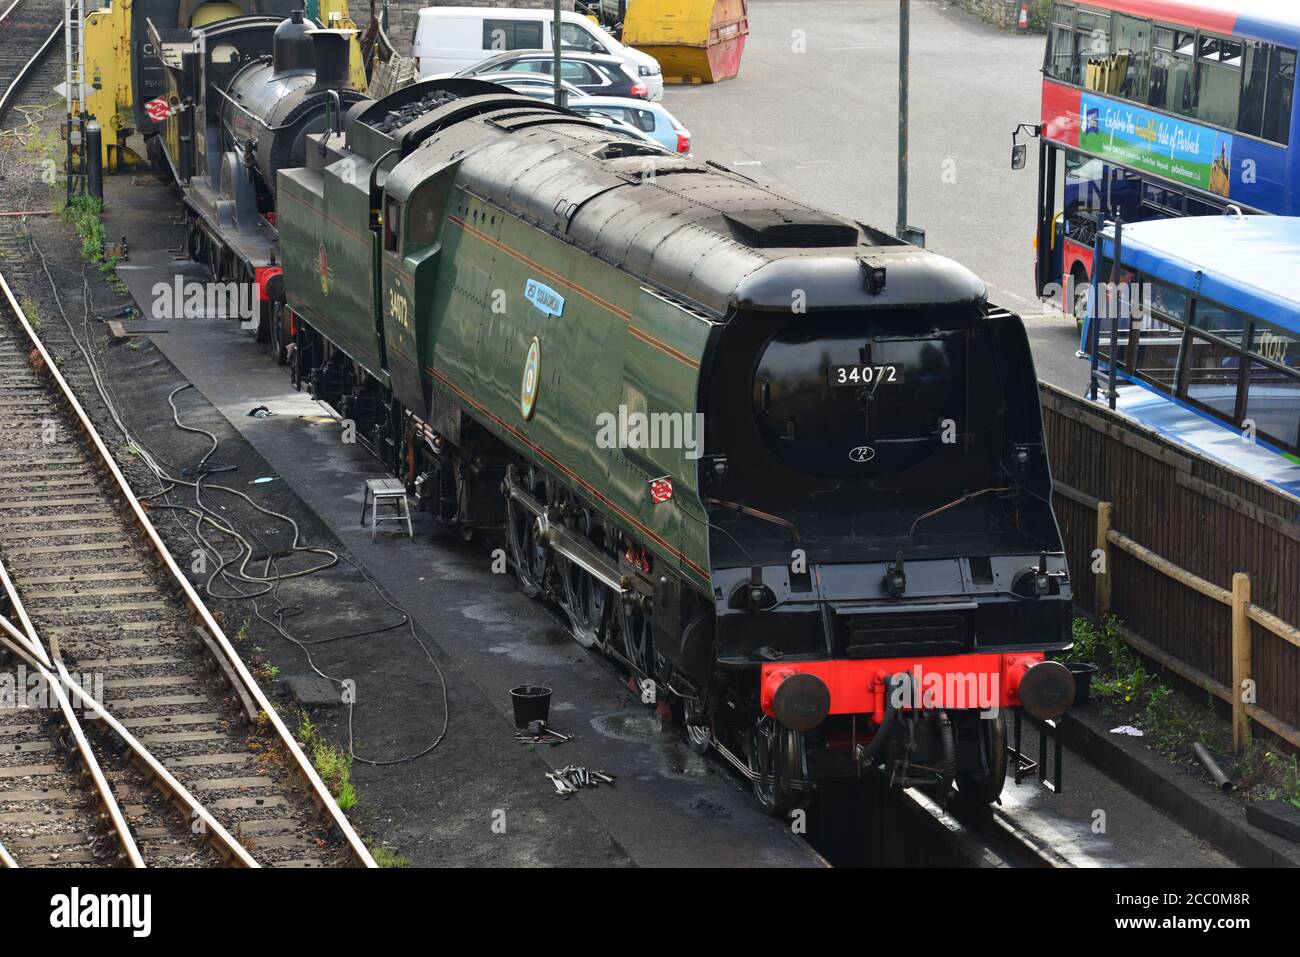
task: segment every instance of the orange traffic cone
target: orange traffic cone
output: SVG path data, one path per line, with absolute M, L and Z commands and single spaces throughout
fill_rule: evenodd
M 1022 3 L 1019 9 L 1018 26 L 1017 28 L 1019 33 L 1027 33 L 1029 27 L 1027 7 L 1027 3 Z

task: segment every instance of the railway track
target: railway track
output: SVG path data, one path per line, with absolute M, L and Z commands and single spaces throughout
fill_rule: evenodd
M 284 724 L 174 561 L 8 285 L 0 274 L 0 672 L 0 866 L 374 866 L 373 860 Z M 0 130 L 13 118 L 16 94 L 25 82 L 45 74 L 63 27 L 59 0 L 0 0 Z M 9 247 L 4 270 L 21 269 Z
M 0 290 L 8 320 L 0 330 L 0 559 L 9 607 L 0 635 L 18 667 L 64 686 L 72 708 L 5 710 L 0 715 L 0 840 L 18 863 L 103 864 L 132 859 L 129 833 L 143 863 L 326 866 L 373 863 L 291 736 L 167 551 L 1 275 Z M 62 745 L 78 741 L 82 722 L 107 731 L 74 767 L 60 761 Z M 94 781 L 96 759 L 110 788 L 87 799 L 83 778 Z M 105 829 L 98 825 L 115 820 L 114 803 L 128 826 Z M 102 689 L 102 711 L 87 703 Z M 80 723 L 69 711 L 85 710 Z M 81 675 L 81 689 L 67 675 Z
M 4 83 L 0 95 L 0 117 L 11 104 L 12 99 L 36 70 L 44 56 L 55 46 L 63 31 L 63 6 L 61 0 L 0 0 L 0 34 L 3 38 L 0 48 L 0 83 Z
M 914 812 L 926 819 L 930 826 L 946 836 L 971 865 L 982 867 L 1001 868 L 1068 868 L 1073 866 L 1067 859 L 1031 835 L 998 807 L 966 807 L 955 801 L 945 808 L 923 792 L 912 789 L 901 793 L 900 799 L 912 805 Z

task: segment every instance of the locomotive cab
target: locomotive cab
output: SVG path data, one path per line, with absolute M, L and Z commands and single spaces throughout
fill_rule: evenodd
M 760 269 L 748 300 L 717 336 L 704 396 L 706 447 L 699 476 L 708 513 L 718 660 L 727 668 L 754 671 L 767 734 L 823 774 L 854 773 L 857 764 L 894 760 L 894 776 L 907 784 L 941 784 L 965 777 L 965 791 L 1000 791 L 1005 749 L 999 709 L 1024 705 L 1018 690 L 1048 651 L 1069 646 L 1071 592 L 1060 533 L 1050 507 L 1051 485 L 1029 344 L 1017 317 L 985 303 L 982 284 L 954 264 L 906 246 L 890 246 L 855 259 L 840 255 L 827 266 L 824 286 L 791 293 L 778 276 L 764 280 Z M 1048 680 L 1051 708 L 1032 702 L 1042 716 L 1056 717 L 1073 696 L 1065 669 L 1053 664 L 1024 687 Z M 903 756 L 868 746 L 895 721 L 922 725 L 908 734 L 922 749 Z M 905 693 L 901 710 L 885 699 Z M 801 297 L 809 309 L 790 309 Z

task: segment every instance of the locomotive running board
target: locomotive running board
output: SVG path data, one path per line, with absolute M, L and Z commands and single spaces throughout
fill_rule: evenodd
M 619 599 L 633 594 L 630 581 L 619 573 L 617 566 L 563 526 L 551 523 L 546 510 L 533 496 L 517 485 L 508 471 L 503 483 L 507 494 L 510 499 L 525 508 L 535 516 L 538 526 L 538 541 L 564 557 L 610 588 Z

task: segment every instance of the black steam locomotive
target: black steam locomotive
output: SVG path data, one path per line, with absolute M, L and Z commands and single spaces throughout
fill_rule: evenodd
M 269 336 L 292 334 L 295 377 L 322 399 L 349 410 L 377 453 L 444 522 L 503 533 L 521 583 L 566 611 L 578 639 L 617 658 L 671 706 L 693 748 L 717 751 L 748 778 L 766 809 L 780 813 L 806 800 L 818 781 L 881 767 L 895 785 L 958 790 L 971 800 L 995 801 L 1007 772 L 1006 708 L 1054 718 L 1073 701 L 1073 678 L 1047 655 L 1070 645 L 1070 584 L 1055 516 L 1032 358 L 1020 319 L 988 303 L 983 283 L 958 265 L 868 227 L 776 194 L 733 172 L 630 140 L 566 110 L 472 80 L 428 80 L 371 102 L 348 89 L 330 33 L 256 19 L 227 21 L 169 52 L 174 93 L 193 106 L 166 129 L 167 152 L 192 214 L 191 253 L 223 273 L 257 274 L 276 306 Z M 702 440 L 692 451 L 597 438 L 596 422 L 635 415 L 704 422 Z M 307 42 L 316 76 L 305 72 Z
M 285 329 L 272 323 L 271 294 L 280 281 L 275 224 L 276 171 L 305 165 L 309 138 L 363 97 L 349 85 L 349 31 L 320 29 L 305 20 L 301 9 L 287 17 L 257 16 L 235 18 L 192 29 L 146 27 L 167 75 L 165 97 L 172 105 L 172 115 L 160 121 L 147 141 L 152 162 L 167 171 L 181 190 L 187 216 L 187 246 L 191 258 L 208 265 L 215 279 L 255 284 L 258 291 L 258 336 L 278 353 L 283 347 Z

